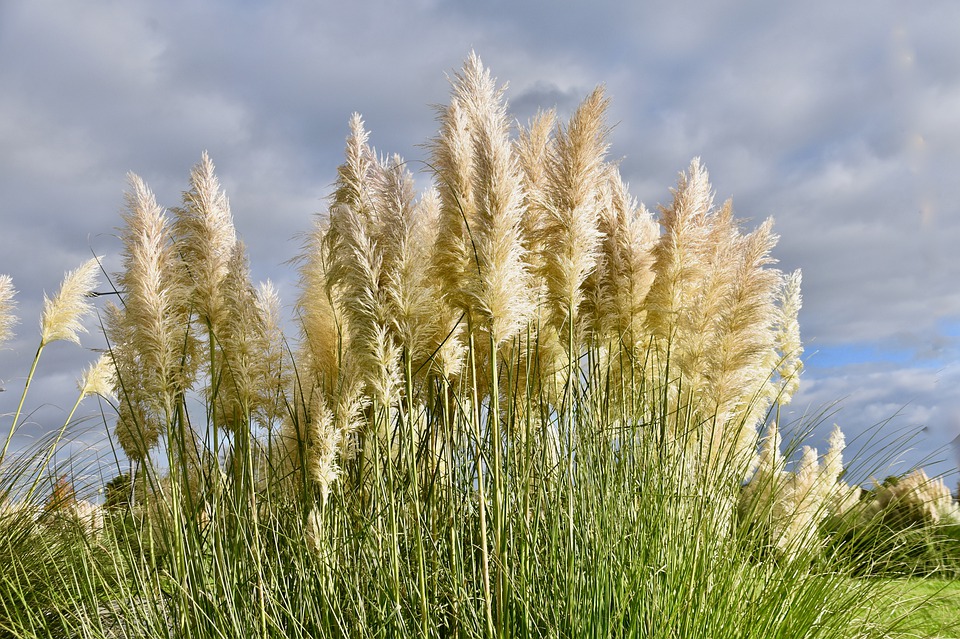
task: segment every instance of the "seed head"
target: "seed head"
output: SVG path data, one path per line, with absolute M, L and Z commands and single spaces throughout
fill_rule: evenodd
M 14 295 L 16 295 L 16 291 L 13 287 L 11 278 L 7 275 L 0 275 L 0 344 L 12 337 L 12 326 L 16 323 L 17 319 L 13 312 L 15 305 Z
M 100 256 L 89 260 L 75 270 L 67 273 L 63 281 L 59 292 L 51 299 L 44 296 L 44 308 L 41 321 L 41 346 L 59 340 L 65 340 L 79 344 L 79 333 L 87 330 L 82 324 L 83 319 L 94 309 L 89 299 L 98 281 L 98 273 L 100 266 Z
M 96 394 L 104 397 L 113 396 L 114 384 L 116 369 L 112 356 L 108 353 L 104 353 L 92 364 L 85 370 L 78 384 L 83 397 Z

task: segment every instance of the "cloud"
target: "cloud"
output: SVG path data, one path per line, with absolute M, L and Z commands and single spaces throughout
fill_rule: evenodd
M 960 366 L 956 362 L 940 367 L 867 362 L 860 362 L 832 367 L 817 366 L 817 355 L 809 358 L 804 382 L 788 410 L 784 412 L 785 421 L 796 420 L 792 430 L 802 432 L 813 426 L 811 442 L 825 451 L 826 438 L 833 423 L 839 424 L 847 437 L 849 457 L 860 455 L 857 482 L 904 471 L 917 466 L 925 466 L 933 473 L 943 473 L 952 487 L 960 477 L 960 458 L 950 444 L 960 433 L 960 400 L 953 391 L 960 382 Z M 813 418 L 826 409 L 828 417 L 818 420 Z

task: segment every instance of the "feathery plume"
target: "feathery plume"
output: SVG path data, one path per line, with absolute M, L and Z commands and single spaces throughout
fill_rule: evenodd
M 333 412 L 322 401 L 321 396 L 315 395 L 317 404 L 312 407 L 308 421 L 306 437 L 308 472 L 310 478 L 318 485 L 322 498 L 325 500 L 330 488 L 339 476 L 340 469 L 337 460 L 342 434 L 340 430 L 335 428 Z
M 448 297 L 443 294 L 443 285 L 433 277 L 432 266 L 426 271 L 432 286 L 433 299 L 428 308 L 434 313 L 432 339 L 426 348 L 430 353 L 434 353 L 431 363 L 432 370 L 441 377 L 449 380 L 458 375 L 462 368 L 466 354 L 466 345 L 463 338 L 464 323 L 460 311 L 449 303 Z M 440 214 L 441 205 L 439 191 L 431 190 L 422 195 L 417 207 L 421 218 L 422 240 L 430 251 L 428 258 L 433 266 L 438 263 L 436 253 L 438 246 Z
M 13 287 L 11 278 L 7 275 L 0 275 L 0 345 L 12 337 L 12 327 L 16 323 L 17 319 L 13 312 L 16 305 L 14 298 L 17 292 Z
M 415 370 L 432 353 L 428 346 L 435 338 L 437 314 L 434 307 L 439 291 L 430 277 L 431 249 L 436 237 L 436 202 L 428 195 L 422 203 L 414 203 L 413 177 L 405 168 L 401 158 L 395 158 L 373 177 L 374 208 L 380 225 L 375 242 L 382 255 L 385 300 L 389 307 L 388 314 L 399 345 L 410 359 Z
M 118 404 L 118 416 L 114 431 L 120 446 L 129 459 L 142 462 L 146 459 L 149 452 L 156 444 L 159 439 L 162 427 L 159 419 L 156 414 L 147 408 L 147 403 L 137 395 L 121 398 Z
M 710 267 L 710 255 L 717 255 L 721 248 L 711 241 L 709 220 L 713 199 L 707 172 L 696 158 L 691 163 L 688 173 L 681 173 L 671 206 L 660 208 L 660 221 L 663 231 L 653 249 L 655 276 L 645 299 L 646 312 L 644 333 L 650 336 L 651 357 L 656 367 L 669 367 L 671 380 L 665 390 L 670 404 L 684 408 L 670 418 L 679 424 L 689 418 L 704 419 L 690 414 L 699 412 L 704 371 L 698 356 L 707 350 L 706 340 L 713 332 L 702 334 L 697 330 L 711 319 L 697 309 L 704 302 L 703 295 L 712 295 L 707 301 L 715 305 L 720 298 L 717 287 L 705 287 Z M 691 445 L 702 453 L 712 453 L 710 434 L 693 433 Z M 714 257 L 714 274 L 721 263 L 719 257 Z
M 525 263 L 525 251 L 521 241 L 522 193 L 521 176 L 509 139 L 505 105 L 502 99 L 503 89 L 497 89 L 494 80 L 475 54 L 466 62 L 457 94 L 468 106 L 474 148 L 473 199 L 476 207 L 473 234 L 476 260 L 461 285 L 469 301 L 469 306 L 489 328 L 494 346 L 498 346 L 516 332 L 529 318 L 533 309 L 529 283 L 530 279 Z
M 219 414 L 232 429 L 248 427 L 250 415 L 254 411 L 259 389 L 265 385 L 266 344 L 263 319 L 260 314 L 250 276 L 247 254 L 243 242 L 237 241 L 234 245 L 232 255 L 222 284 L 225 307 L 219 333 L 216 337 L 221 356 L 216 360 L 217 369 L 215 376 L 216 400 L 221 408 Z
M 696 286 L 688 290 L 684 298 L 682 313 L 676 318 L 675 331 L 676 338 L 671 347 L 671 364 L 683 373 L 688 397 L 703 401 L 708 415 L 712 415 L 710 401 L 716 396 L 710 378 L 717 372 L 708 360 L 723 336 L 718 321 L 727 304 L 727 297 L 732 294 L 737 272 L 735 265 L 740 258 L 738 241 L 740 234 L 733 217 L 731 201 L 727 201 L 719 210 L 709 209 L 697 221 L 703 241 L 690 247 L 696 254 L 688 257 L 701 265 Z M 727 416 L 719 415 L 717 421 L 721 427 Z
M 367 385 L 386 406 L 397 398 L 395 394 L 399 377 L 399 349 L 386 325 L 389 320 L 382 282 L 382 257 L 367 230 L 366 218 L 347 205 L 339 205 L 331 213 L 331 237 L 338 243 L 330 248 L 332 262 L 328 275 L 328 287 L 342 292 L 341 304 L 348 321 L 350 355 L 356 358 L 359 373 Z
M 566 334 L 568 321 L 576 327 L 584 295 L 583 284 L 597 265 L 602 237 L 598 228 L 600 203 L 606 178 L 604 159 L 608 146 L 605 113 L 609 102 L 601 86 L 580 104 L 566 128 L 558 131 L 546 165 L 545 207 L 546 213 L 541 226 L 539 243 L 542 253 L 541 275 L 545 282 L 554 323 L 561 334 Z
M 228 200 L 215 173 L 215 167 L 208 154 L 204 152 L 199 163 L 191 170 L 189 190 L 183 194 L 183 207 L 173 209 L 175 220 L 173 227 L 176 244 L 188 271 L 192 288 L 191 299 L 193 308 L 215 336 L 224 315 L 226 300 L 221 286 L 227 274 L 236 239 L 236 234 Z
M 543 248 L 540 243 L 547 199 L 548 177 L 546 167 L 548 159 L 555 153 L 553 132 L 556 122 L 556 112 L 552 109 L 538 112 L 527 128 L 521 130 L 515 144 L 516 154 L 521 170 L 524 201 L 523 206 L 524 214 L 521 221 L 521 234 L 525 249 L 528 267 L 532 273 L 538 273 L 542 268 Z
M 101 257 L 94 257 L 76 269 L 67 273 L 57 294 L 51 299 L 44 295 L 44 308 L 41 320 L 41 346 L 61 339 L 79 344 L 79 333 L 87 330 L 82 324 L 83 319 L 94 309 L 89 299 L 97 283 Z
M 113 397 L 116 371 L 112 356 L 108 353 L 104 353 L 84 371 L 78 383 L 82 398 L 92 395 L 99 395 L 103 397 Z
M 836 515 L 842 515 L 859 505 L 862 489 L 857 486 L 851 486 L 840 478 L 843 473 L 843 464 L 842 453 L 846 445 L 844 435 L 838 425 L 835 423 L 828 440 L 829 449 L 824 458 L 821 483 L 823 495 L 829 514 Z
M 773 505 L 780 497 L 780 493 L 785 480 L 784 466 L 785 462 L 780 452 L 781 438 L 776 422 L 771 422 L 762 443 L 755 473 L 744 489 L 741 498 L 741 513 L 753 518 L 762 517 L 766 520 L 770 518 Z
M 374 203 L 374 187 L 383 177 L 384 166 L 374 160 L 373 150 L 366 143 L 368 135 L 356 115 L 351 122 L 351 132 L 347 140 L 347 160 L 338 170 L 338 181 L 330 212 L 330 226 L 326 238 L 330 263 L 327 269 L 327 290 L 336 294 L 337 302 L 347 321 L 349 357 L 356 357 L 358 373 L 367 386 L 384 405 L 388 406 L 398 399 L 399 361 L 400 349 L 390 326 L 393 320 L 387 289 L 387 272 L 384 265 L 386 242 L 382 241 L 379 214 Z M 361 158 L 370 158 L 371 163 Z
M 259 408 L 263 423 L 269 426 L 281 418 L 284 409 L 283 392 L 289 384 L 289 377 L 284 356 L 285 340 L 282 328 L 281 305 L 278 291 L 269 279 L 260 284 L 256 291 L 256 306 L 263 325 L 263 338 L 262 367 L 265 381 L 258 390 L 259 398 L 255 403 L 255 408 Z
M 881 517 L 886 520 L 901 525 L 938 524 L 945 519 L 952 524 L 960 524 L 960 511 L 942 478 L 930 478 L 923 469 L 917 469 L 906 475 L 887 482 L 877 491 L 864 514 L 865 518 Z
M 654 250 L 654 270 L 656 275 L 647 297 L 647 323 L 651 332 L 666 349 L 672 342 L 683 343 L 683 335 L 678 335 L 678 323 L 685 309 L 694 295 L 703 275 L 704 266 L 702 256 L 708 237 L 702 220 L 711 209 L 713 199 L 707 171 L 700 164 L 698 157 L 691 162 L 689 173 L 681 173 L 677 187 L 673 190 L 674 199 L 670 207 L 660 207 L 660 222 L 664 230 Z
M 333 206 L 345 205 L 354 209 L 368 221 L 368 231 L 378 226 L 372 201 L 371 182 L 381 168 L 372 149 L 369 145 L 369 133 L 365 128 L 360 113 L 352 113 L 349 123 L 349 134 L 345 151 L 345 162 L 337 168 L 338 177 L 335 190 L 332 196 Z
M 800 462 L 793 474 L 787 479 L 779 501 L 775 504 L 774 541 L 777 548 L 789 558 L 816 547 L 817 523 L 827 514 L 817 486 L 821 472 L 816 449 L 805 445 Z
M 329 251 L 332 241 L 328 239 L 329 225 L 318 218 L 304 245 L 300 258 L 300 296 L 297 302 L 297 309 L 300 320 L 300 341 L 298 362 L 301 366 L 300 375 L 307 378 L 304 384 L 309 386 L 318 385 L 331 402 L 334 396 L 338 381 L 341 355 L 348 339 L 349 332 L 344 325 L 345 319 L 343 313 L 339 312 L 333 296 L 335 292 L 328 284 L 331 259 Z
M 123 215 L 125 226 L 121 233 L 124 269 L 117 277 L 118 286 L 125 292 L 123 312 L 108 314 L 108 332 L 121 358 L 127 357 L 130 361 L 116 364 L 123 375 L 132 375 L 135 366 L 137 380 L 144 397 L 154 397 L 155 410 L 162 412 L 171 406 L 175 395 L 192 385 L 193 341 L 189 336 L 187 289 L 184 284 L 184 266 L 174 251 L 169 220 L 150 189 L 140 177 L 131 173 L 128 177 L 130 187 L 125 195 L 126 209 Z M 132 384 L 123 383 L 127 393 L 133 388 Z M 123 396 L 124 390 L 118 387 L 118 396 Z
M 823 476 L 823 481 L 826 487 L 824 492 L 829 493 L 837 482 L 843 471 L 843 464 L 842 453 L 846 445 L 844 435 L 838 425 L 835 423 L 828 440 L 828 451 L 824 457 L 822 472 Z
M 533 308 L 521 234 L 523 207 L 522 175 L 511 146 L 503 97 L 504 87 L 499 88 L 476 54 L 471 55 L 455 78 L 450 106 L 440 116 L 441 131 L 431 146 L 440 196 L 440 211 L 434 259 L 434 270 L 449 304 L 475 316 L 474 325 L 491 333 L 494 345 L 500 345 L 526 321 Z
M 106 323 L 115 375 L 114 382 L 120 408 L 115 431 L 119 444 L 130 459 L 142 461 L 158 441 L 162 424 L 172 420 L 178 396 L 192 385 L 195 363 L 195 340 L 190 336 L 186 277 L 183 264 L 174 250 L 169 220 L 153 193 L 139 176 L 132 173 L 128 175 L 129 188 L 125 195 L 124 227 L 121 232 L 123 247 L 123 269 L 116 279 L 124 295 L 123 308 L 108 303 Z
M 801 290 L 802 272 L 798 269 L 786 277 L 779 294 L 774 323 L 776 352 L 778 359 L 776 367 L 776 377 L 779 383 L 774 390 L 775 395 L 772 399 L 782 404 L 788 404 L 799 386 L 803 365 L 801 358 L 803 352 L 798 317 L 802 302 Z
M 770 254 L 778 238 L 772 231 L 773 219 L 768 219 L 749 235 L 734 237 L 732 254 L 729 259 L 731 277 L 726 284 L 715 326 L 715 337 L 710 349 L 703 358 L 707 368 L 704 376 L 707 381 L 708 414 L 717 416 L 716 424 L 722 424 L 723 432 L 718 434 L 722 442 L 741 459 L 752 450 L 757 425 L 764 417 L 768 407 L 762 392 L 772 372 L 767 366 L 767 353 L 774 347 L 771 320 L 775 313 L 774 299 L 780 280 L 780 271 L 764 268 L 773 262 Z
M 599 343 L 608 337 L 634 351 L 647 347 L 644 325 L 646 296 L 653 281 L 653 248 L 659 236 L 659 228 L 648 210 L 630 196 L 618 170 L 611 165 L 602 195 L 598 227 L 602 237 L 597 269 L 590 275 L 585 284 L 588 294 L 587 311 L 593 323 L 594 339 Z
M 286 463 L 294 473 L 304 472 L 309 480 L 317 489 L 323 501 L 339 476 L 340 470 L 338 461 L 341 456 L 345 433 L 339 426 L 333 412 L 320 392 L 311 392 L 308 397 L 303 398 L 307 403 L 296 403 L 294 414 L 286 416 L 281 431 L 281 448 Z
M 440 199 L 440 212 L 437 239 L 434 255 L 434 272 L 449 303 L 457 307 L 466 308 L 468 304 L 461 293 L 460 284 L 470 270 L 474 260 L 473 233 L 476 206 L 472 189 L 474 169 L 474 148 L 472 127 L 467 110 L 455 94 L 449 106 L 439 117 L 440 132 L 431 145 L 433 166 L 436 173 Z

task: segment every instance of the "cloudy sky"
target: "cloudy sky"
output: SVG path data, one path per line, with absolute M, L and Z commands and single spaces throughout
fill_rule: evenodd
M 515 118 L 524 123 L 540 107 L 555 107 L 566 116 L 595 85 L 604 83 L 611 98 L 612 151 L 633 194 L 650 207 L 668 203 L 679 172 L 697 155 L 708 167 L 719 201 L 733 196 L 737 215 L 757 221 L 773 215 L 781 240 L 775 253 L 783 269 L 804 272 L 803 332 L 808 356 L 802 389 L 792 405 L 793 417 L 821 415 L 814 443 L 837 421 L 853 441 L 859 433 L 890 438 L 914 435 L 901 468 L 923 462 L 955 486 L 957 459 L 949 443 L 960 433 L 960 4 L 953 0 L 787 3 L 647 1 L 444 2 L 440 0 L 349 2 L 304 0 L 138 1 L 0 0 L 0 273 L 10 274 L 19 293 L 17 337 L 0 350 L 0 432 L 5 435 L 36 347 L 42 295 L 54 293 L 64 273 L 94 254 L 105 255 L 108 269 L 119 265 L 116 233 L 128 170 L 143 176 L 165 206 L 177 205 L 190 169 L 208 149 L 231 200 L 236 227 L 250 249 L 254 278 L 277 282 L 287 303 L 294 301 L 293 274 L 287 264 L 331 188 L 352 111 L 361 112 L 378 150 L 425 161 L 424 143 L 436 130 L 434 105 L 447 102 L 450 76 L 473 48 L 503 83 Z M 75 397 L 74 380 L 101 342 L 93 331 L 82 348 L 59 342 L 46 351 L 28 403 L 33 412 L 16 445 L 24 445 L 38 432 L 59 426 Z

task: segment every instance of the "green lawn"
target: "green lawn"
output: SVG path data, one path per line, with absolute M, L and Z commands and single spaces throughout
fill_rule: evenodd
M 894 588 L 891 592 L 890 613 L 892 618 L 903 616 L 902 623 L 899 628 L 906 637 L 929 638 L 960 638 L 960 580 L 950 580 L 930 578 L 893 579 Z

